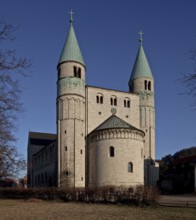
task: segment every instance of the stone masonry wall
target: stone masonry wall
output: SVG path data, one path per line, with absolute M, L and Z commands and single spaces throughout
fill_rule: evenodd
M 91 137 L 89 149 L 89 176 L 88 178 L 89 186 L 93 187 L 106 186 L 110 185 L 115 186 L 129 186 L 133 185 L 144 184 L 144 171 L 143 148 L 143 133 L 132 131 L 126 131 L 122 129 L 114 129 L 105 132 L 116 132 L 116 138 L 106 134 L 105 138 L 97 140 L 96 139 L 97 132 L 93 137 Z M 114 157 L 110 157 L 109 149 L 112 145 L 114 148 Z M 133 172 L 128 172 L 128 163 L 133 163 Z
M 138 128 L 140 127 L 140 123 L 139 100 L 139 96 L 131 93 L 112 90 L 95 87 L 86 87 L 86 112 L 87 134 L 89 133 L 108 118 L 112 115 L 111 110 L 114 107 L 117 111 L 116 115 L 125 121 L 134 126 Z M 102 95 L 103 97 L 103 104 L 99 103 L 97 103 L 96 96 L 98 95 Z M 117 105 L 111 105 L 111 97 L 116 97 L 117 101 Z M 126 99 L 130 100 L 130 107 L 124 107 L 124 100 Z

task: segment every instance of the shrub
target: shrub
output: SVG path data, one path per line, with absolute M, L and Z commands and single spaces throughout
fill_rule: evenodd
M 135 205 L 139 206 L 148 205 L 155 205 L 159 194 L 157 188 L 146 186 L 139 185 L 137 186 L 128 188 L 122 187 L 115 187 L 109 186 L 97 188 L 55 188 L 30 188 L 26 189 L 22 188 L 0 188 L 0 198 L 7 199 L 24 199 L 26 200 L 34 198 L 34 199 L 49 200 L 54 200 L 59 199 L 65 202 L 84 202 L 89 203 L 120 204 Z

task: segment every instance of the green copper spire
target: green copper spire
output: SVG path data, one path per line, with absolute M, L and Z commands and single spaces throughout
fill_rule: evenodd
M 134 65 L 133 69 L 131 74 L 130 81 L 137 78 L 144 78 L 142 77 L 148 78 L 152 78 L 153 80 L 153 76 L 147 59 L 142 45 L 143 40 L 142 37 L 143 33 L 141 31 L 139 32 L 140 36 L 140 40 L 139 38 L 140 45 L 136 59 Z
M 83 59 L 80 49 L 75 33 L 73 26 L 73 14 L 74 14 L 72 10 L 68 13 L 70 13 L 70 27 L 65 43 L 59 60 L 58 65 L 64 62 L 69 61 L 75 61 L 80 63 L 84 65 L 85 65 Z

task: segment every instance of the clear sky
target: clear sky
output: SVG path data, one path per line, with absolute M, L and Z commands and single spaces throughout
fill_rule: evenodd
M 163 155 L 173 154 L 178 150 L 196 145 L 196 113 L 191 106 L 193 100 L 189 97 L 179 95 L 184 87 L 177 81 L 183 74 L 188 73 L 193 69 L 193 63 L 189 58 L 190 49 L 196 48 L 196 0 L 190 0 L 93 0 L 0 0 L 0 14 L 7 22 L 20 27 L 16 33 L 17 39 L 9 46 L 16 49 L 18 55 L 32 59 L 33 65 L 30 71 L 30 76 L 20 80 L 23 87 L 22 101 L 26 110 L 19 118 L 17 135 L 19 151 L 26 157 L 27 144 L 29 131 L 56 133 L 56 84 L 57 74 L 56 67 L 69 27 L 69 12 L 71 8 L 76 13 L 74 17 L 74 27 L 87 69 L 87 84 L 90 85 L 114 89 L 128 91 L 128 82 L 139 45 L 139 31 L 143 30 L 143 45 L 155 79 L 156 123 L 156 158 L 160 159 Z

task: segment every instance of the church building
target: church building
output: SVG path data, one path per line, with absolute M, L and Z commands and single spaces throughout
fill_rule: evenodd
M 57 119 L 56 123 L 57 127 L 57 134 L 53 134 L 34 132 L 29 132 L 28 145 L 28 187 L 46 187 L 50 186 L 63 187 L 87 187 L 118 186 L 155 185 L 158 179 L 158 166 L 155 160 L 155 115 L 154 92 L 154 80 L 143 46 L 142 33 L 140 33 L 139 48 L 132 71 L 128 80 L 128 85 L 127 92 L 108 89 L 97 86 L 91 86 L 86 83 L 86 67 L 74 29 L 73 22 L 72 11 L 71 14 L 69 31 L 57 65 L 57 88 L 56 109 Z

